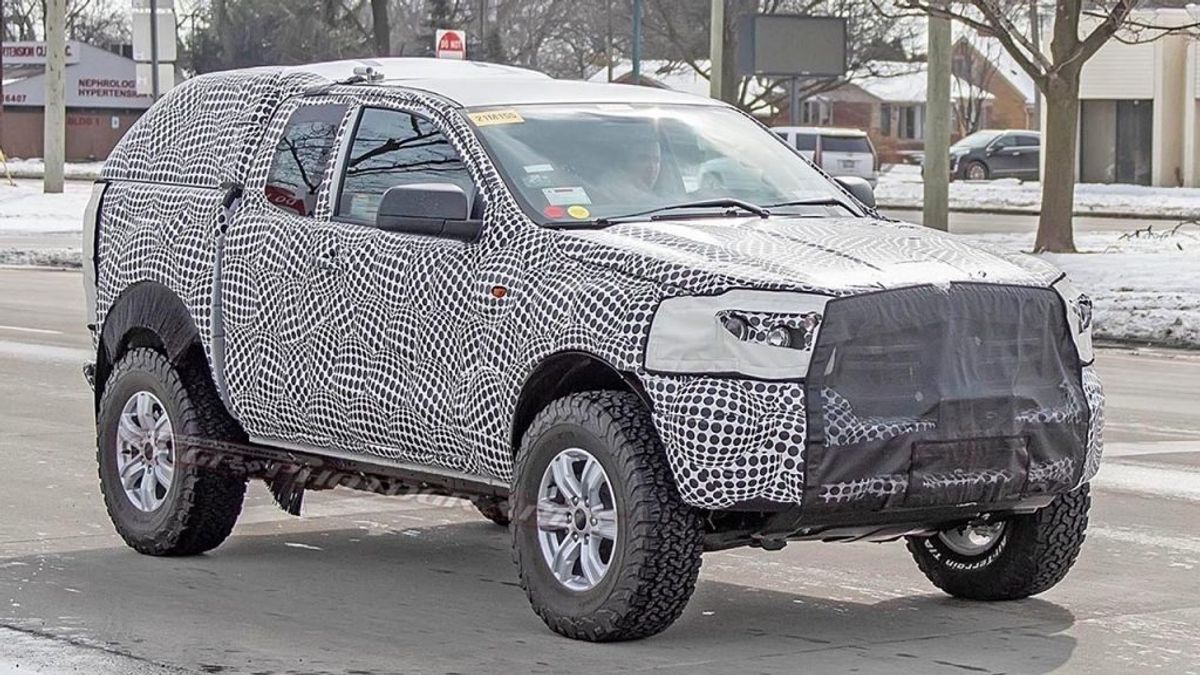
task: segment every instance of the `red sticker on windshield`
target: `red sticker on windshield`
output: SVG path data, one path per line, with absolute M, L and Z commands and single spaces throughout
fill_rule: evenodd
M 565 214 L 565 210 L 562 206 L 550 205 L 543 208 L 543 213 L 546 217 L 554 219 L 562 218 Z

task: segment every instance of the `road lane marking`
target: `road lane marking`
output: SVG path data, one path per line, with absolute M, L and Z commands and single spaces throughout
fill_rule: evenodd
M 1138 442 L 1105 443 L 1103 455 L 1106 458 L 1136 456 L 1158 454 L 1200 453 L 1200 439 L 1194 440 L 1172 441 Z
M 1111 462 L 1102 464 L 1099 472 L 1092 482 L 1095 487 L 1121 492 L 1130 492 L 1152 497 L 1200 502 L 1200 469 L 1170 468 L 1159 466 L 1147 466 Z
M 1089 525 L 1087 532 L 1088 537 L 1095 536 L 1115 541 L 1134 544 L 1139 546 L 1161 548 L 1188 554 L 1200 555 L 1200 538 L 1184 535 L 1175 534 L 1167 536 L 1148 533 L 1139 529 L 1124 527 L 1113 527 L 1094 525 Z
M 91 350 L 59 346 L 33 344 L 0 340 L 0 357 L 11 357 L 24 361 L 63 362 L 68 362 L 80 364 L 94 360 L 95 355 Z
M 4 325 L 0 325 L 0 330 L 34 333 L 38 334 L 59 335 L 63 334 L 62 331 L 16 326 Z

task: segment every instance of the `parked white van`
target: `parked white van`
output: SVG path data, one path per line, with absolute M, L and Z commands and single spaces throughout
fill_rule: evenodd
M 857 129 L 822 127 L 773 127 L 772 131 L 785 140 L 809 160 L 833 176 L 856 176 L 866 179 L 874 186 L 877 181 L 878 157 L 866 132 Z

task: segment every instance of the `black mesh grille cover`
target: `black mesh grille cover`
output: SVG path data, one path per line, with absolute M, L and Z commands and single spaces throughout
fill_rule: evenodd
M 828 304 L 806 383 L 809 436 L 806 449 L 805 512 L 859 511 L 1005 501 L 1027 496 L 1065 492 L 1076 485 L 1084 465 L 1089 412 L 1083 394 L 1079 359 L 1066 322 L 1064 304 L 1052 289 L 959 282 L 948 287 L 920 286 L 837 299 Z

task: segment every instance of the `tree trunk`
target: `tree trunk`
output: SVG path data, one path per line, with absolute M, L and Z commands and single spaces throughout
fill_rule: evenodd
M 1076 252 L 1072 222 L 1076 177 L 1077 135 L 1079 111 L 1079 69 L 1066 69 L 1051 76 L 1045 101 L 1046 118 L 1043 136 L 1042 203 L 1034 252 Z
M 372 28 L 376 56 L 383 57 L 390 56 L 390 27 L 387 0 L 371 0 L 371 6 L 373 23 Z

